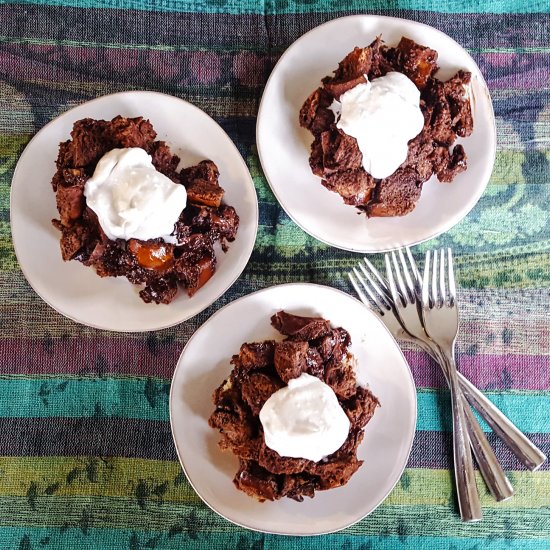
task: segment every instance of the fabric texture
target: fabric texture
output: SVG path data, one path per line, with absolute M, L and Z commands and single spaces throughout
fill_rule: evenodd
M 427 356 L 411 346 L 405 350 L 417 384 L 419 413 L 416 437 L 406 472 L 387 500 L 367 518 L 337 534 L 308 538 L 265 535 L 236 527 L 210 510 L 190 487 L 177 460 L 168 419 L 169 381 L 181 350 L 193 332 L 220 307 L 255 290 L 283 282 L 306 281 L 330 285 L 352 293 L 345 274 L 361 256 L 326 246 L 305 234 L 286 215 L 273 197 L 260 166 L 255 145 L 255 121 L 263 87 L 278 57 L 297 38 L 318 24 L 348 13 L 375 13 L 411 19 L 431 25 L 450 35 L 468 50 L 485 74 L 493 99 L 497 124 L 498 146 L 495 168 L 483 197 L 465 220 L 441 236 L 413 249 L 416 254 L 438 246 L 451 246 L 455 252 L 463 322 L 457 348 L 459 367 L 548 455 L 550 449 L 550 2 L 538 1 L 327 0 L 212 1 L 56 0 L 0 3 L 0 483 L 0 549 L 167 549 L 193 548 L 258 550 L 315 549 L 367 550 L 467 548 L 541 550 L 550 548 L 550 463 L 534 474 L 526 471 L 495 436 L 489 436 L 515 488 L 513 499 L 496 504 L 478 478 L 485 518 L 477 524 L 462 524 L 457 514 L 451 467 L 452 453 L 449 396 L 440 373 Z M 83 327 L 57 314 L 31 290 L 17 263 L 10 236 L 9 207 L 10 182 L 20 154 L 32 136 L 48 122 L 71 107 L 103 94 L 134 89 L 156 90 L 189 100 L 216 119 L 235 142 L 253 175 L 260 206 L 260 224 L 254 252 L 243 274 L 225 295 L 198 316 L 178 326 L 153 333 L 117 334 Z M 381 254 L 370 259 L 381 268 Z

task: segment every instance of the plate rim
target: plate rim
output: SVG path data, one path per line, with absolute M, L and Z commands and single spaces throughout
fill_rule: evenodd
M 191 336 L 180 353 L 172 376 L 169 397 L 169 416 L 171 433 L 178 460 L 188 482 L 199 497 L 210 509 L 221 517 L 233 524 L 255 532 L 287 536 L 308 537 L 336 533 L 357 523 L 374 512 L 388 497 L 399 482 L 407 465 L 416 435 L 416 428 L 418 417 L 417 389 L 409 364 L 401 348 L 387 327 L 369 308 L 358 299 L 351 295 L 334 287 L 315 283 L 297 282 L 269 286 L 240 297 L 228 303 L 218 310 L 197 329 Z M 407 375 L 407 382 L 412 391 L 411 400 L 414 409 L 414 413 L 409 420 L 409 440 L 403 464 L 395 480 L 381 499 L 368 513 L 352 520 L 336 528 L 312 532 L 291 533 L 273 530 L 268 530 L 250 526 L 242 522 L 231 519 L 215 508 L 198 490 L 188 473 L 178 445 L 175 433 L 173 408 L 176 376 L 182 367 L 181 361 L 188 347 L 199 332 L 205 325 L 235 303 L 243 301 L 257 295 L 283 288 L 296 287 L 310 287 L 333 292 L 344 298 L 348 298 L 359 304 L 368 315 L 375 319 L 392 340 L 402 359 Z
M 280 57 L 272 70 L 264 87 L 258 110 L 255 136 L 258 155 L 263 173 L 280 206 L 296 225 L 309 235 L 323 243 L 338 249 L 356 253 L 385 253 L 406 246 L 415 246 L 430 240 L 448 231 L 463 220 L 473 209 L 485 191 L 493 171 L 496 159 L 497 143 L 496 121 L 492 99 L 485 79 L 477 64 L 468 51 L 449 35 L 431 25 L 405 18 L 372 14 L 354 14 L 332 19 L 316 26 L 303 34 L 290 44 Z M 484 94 L 487 98 L 491 122 L 490 126 L 492 138 L 492 148 L 490 158 L 491 169 L 486 181 L 467 203 L 467 207 L 458 220 L 441 224 L 441 229 L 435 231 L 424 237 L 397 246 L 375 247 L 361 247 L 343 246 L 332 241 L 328 238 L 311 233 L 283 204 L 277 191 L 264 167 L 260 135 L 263 118 L 262 114 L 265 109 L 265 101 L 266 93 L 277 70 L 291 50 L 310 35 L 322 28 L 340 21 L 354 19 L 387 20 L 405 22 L 428 29 L 451 40 L 456 46 L 460 48 L 478 69 L 481 83 L 483 87 Z
M 180 97 L 153 90 L 127 90 L 99 96 L 75 105 L 58 115 L 48 122 L 33 135 L 20 154 L 10 182 L 10 227 L 12 244 L 19 268 L 27 282 L 39 298 L 59 314 L 81 325 L 100 330 L 110 331 L 118 333 L 129 333 L 149 332 L 166 329 L 175 326 L 196 316 L 219 300 L 237 281 L 247 266 L 255 246 L 259 225 L 259 209 L 257 192 L 249 168 L 233 140 L 214 118 L 194 104 Z M 253 212 L 251 212 L 254 224 L 253 237 L 246 253 L 246 262 L 238 274 L 214 298 L 211 302 L 201 309 L 184 315 L 176 321 L 170 321 L 166 323 L 161 323 L 145 328 L 141 327 L 131 328 L 106 327 L 98 323 L 86 322 L 74 316 L 63 311 L 36 289 L 35 285 L 28 276 L 27 268 L 21 263 L 14 235 L 13 227 L 14 212 L 13 207 L 14 183 L 22 160 L 28 149 L 41 133 L 45 131 L 64 117 L 69 117 L 72 112 L 87 105 L 107 100 L 114 97 L 155 95 L 162 99 L 176 100 L 183 103 L 187 107 L 198 112 L 212 121 L 228 140 L 243 167 L 248 175 L 247 184 L 250 184 Z

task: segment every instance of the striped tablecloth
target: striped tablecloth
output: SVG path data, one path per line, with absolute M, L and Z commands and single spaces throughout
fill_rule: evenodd
M 300 35 L 322 22 L 350 13 L 381 13 L 425 22 L 449 34 L 471 52 L 488 80 L 497 117 L 498 147 L 495 170 L 484 196 L 462 224 L 417 250 L 448 244 L 456 250 L 464 323 L 458 346 L 460 368 L 550 455 L 550 104 L 550 3 L 546 1 L 358 0 L 215 0 L 90 0 L 0 3 L 0 441 L 0 549 L 171 549 L 182 548 L 243 549 L 369 549 L 464 548 L 541 550 L 550 548 L 550 475 L 548 462 L 538 473 L 527 473 L 500 443 L 491 438 L 517 492 L 511 501 L 498 504 L 483 492 L 484 521 L 461 525 L 456 512 L 450 465 L 451 445 L 448 395 L 440 375 L 424 354 L 410 348 L 407 353 L 418 387 L 419 417 L 415 441 L 407 469 L 393 493 L 372 515 L 338 534 L 304 539 L 259 534 L 235 527 L 208 509 L 191 489 L 177 461 L 168 423 L 168 395 L 173 368 L 188 337 L 219 307 L 254 290 L 281 282 L 312 281 L 349 290 L 344 275 L 359 256 L 330 248 L 307 236 L 286 217 L 271 193 L 259 165 L 254 138 L 257 109 L 264 84 L 279 55 Z M 235 285 L 212 306 L 189 322 L 157 333 L 125 335 L 85 328 L 59 316 L 33 293 L 19 269 L 10 240 L 9 191 L 14 167 L 25 144 L 44 124 L 74 105 L 107 93 L 134 89 L 156 90 L 187 99 L 214 117 L 235 141 L 253 176 L 260 203 L 260 230 L 250 263 Z

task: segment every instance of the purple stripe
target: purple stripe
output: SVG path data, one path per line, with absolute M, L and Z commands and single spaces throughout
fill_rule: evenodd
M 537 90 L 550 87 L 550 54 L 546 52 L 524 53 L 514 53 L 502 52 L 500 53 L 490 53 L 474 54 L 474 57 L 486 79 L 490 90 L 510 89 L 521 90 Z
M 470 355 L 462 353 L 457 355 L 457 364 L 460 371 L 475 385 L 481 389 L 502 389 L 547 390 L 550 386 L 550 372 L 548 368 L 549 356 L 505 354 L 501 355 L 482 354 Z M 440 369 L 434 361 L 425 353 L 414 351 L 406 351 L 405 355 L 409 363 L 416 383 L 418 387 L 440 388 L 446 385 Z
M 161 460 L 177 460 L 170 429 L 168 422 L 102 417 L 86 418 L 8 418 L 0 419 L 0 428 L 5 437 L 0 438 L 0 456 L 113 456 Z M 448 433 L 419 431 L 416 434 L 408 464 L 408 468 L 450 469 L 452 464 L 452 435 Z M 523 470 L 525 469 L 494 434 L 487 435 L 496 453 L 497 457 L 505 470 Z M 550 434 L 530 434 L 532 441 L 548 455 L 550 455 Z M 543 466 L 542 470 L 550 470 L 550 465 L 547 461 Z
M 245 93 L 247 89 L 256 93 L 263 88 L 276 56 L 245 51 L 231 52 L 201 51 L 169 51 L 70 46 L 52 46 L 28 44 L 5 44 L 0 45 L 0 71 L 23 80 L 28 78 L 61 82 L 81 80 L 82 75 L 100 82 L 115 75 L 119 81 L 138 86 L 150 85 L 209 86 L 218 88 L 240 85 Z M 491 89 L 537 90 L 550 87 L 550 53 L 487 53 L 474 56 Z
M 452 432 L 437 432 L 417 431 L 407 466 L 407 467 L 414 468 L 451 469 L 453 460 Z M 503 469 L 510 471 L 516 470 L 521 471 L 526 469 L 494 433 L 487 433 L 487 437 Z M 550 457 L 550 434 L 527 434 L 531 441 L 541 449 L 546 455 Z M 550 470 L 550 464 L 548 460 L 542 465 L 541 470 Z
M 254 97 L 259 94 L 267 79 L 271 65 L 270 57 L 252 52 L 242 51 L 231 53 L 220 53 L 208 51 L 170 51 L 61 46 L 53 46 L 26 44 L 5 44 L 0 45 L 0 75 L 25 81 L 29 79 L 53 82 L 80 82 L 84 76 L 91 81 L 112 83 L 114 77 L 119 83 L 141 87 L 153 86 L 165 88 L 169 86 L 213 86 L 219 92 L 225 87 L 241 86 L 240 95 L 246 97 L 252 89 Z
M 142 340 L 128 340 L 124 342 L 117 338 L 103 337 L 37 341 L 33 339 L 9 339 L 0 341 L 0 373 L 7 375 L 40 376 L 44 375 L 119 376 L 154 377 L 170 379 L 183 345 L 171 338 L 150 334 Z M 547 390 L 550 386 L 550 373 L 547 356 L 513 355 L 474 355 L 460 354 L 457 360 L 460 371 L 481 389 L 494 389 Z M 424 352 L 406 351 L 406 356 L 418 387 L 437 388 L 445 387 L 445 382 L 438 366 Z
M 133 340 L 123 341 L 117 338 L 78 338 L 37 341 L 36 339 L 0 340 L 0 373 L 8 375 L 26 375 L 39 376 L 48 374 L 61 375 L 74 375 L 98 377 L 123 375 L 141 377 L 151 376 L 166 379 L 170 379 L 182 348 L 172 337 L 167 340 L 152 334 L 139 341 Z

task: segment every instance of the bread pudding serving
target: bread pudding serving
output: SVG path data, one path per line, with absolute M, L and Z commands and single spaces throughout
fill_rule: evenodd
M 213 276 L 216 268 L 216 255 L 214 246 L 217 242 L 224 252 L 237 235 L 239 219 L 234 207 L 223 203 L 224 191 L 218 182 L 218 168 L 210 159 L 193 166 L 178 170 L 180 159 L 172 154 L 166 142 L 156 140 L 156 133 L 151 123 L 141 117 L 129 118 L 118 116 L 110 121 L 89 119 L 75 121 L 70 140 L 60 144 L 52 186 L 55 193 L 59 218 L 51 221 L 61 233 L 60 244 L 63 261 L 75 260 L 93 268 L 100 277 L 126 277 L 131 283 L 143 286 L 139 294 L 143 301 L 168 304 L 173 300 L 182 286 L 190 297 Z
M 366 388 L 357 385 L 354 356 L 349 351 L 351 341 L 349 333 L 343 328 L 332 328 L 328 319 L 298 316 L 280 310 L 271 319 L 271 325 L 286 337 L 278 343 L 272 340 L 243 344 L 238 355 L 234 355 L 231 361 L 233 369 L 230 375 L 213 393 L 215 408 L 208 423 L 221 434 L 220 448 L 235 453 L 239 460 L 239 468 L 233 481 L 237 488 L 260 501 L 280 499 L 286 497 L 302 502 L 304 496 L 313 497 L 316 490 L 325 490 L 345 485 L 363 462 L 357 458 L 357 449 L 364 436 L 364 429 L 379 404 L 377 398 Z
M 389 47 L 378 37 L 366 48 L 357 47 L 342 60 L 333 75 L 322 78 L 322 85 L 307 98 L 299 113 L 299 124 L 310 131 L 314 136 L 309 161 L 312 170 L 326 188 L 339 194 L 346 204 L 353 205 L 370 217 L 402 216 L 412 211 L 421 194 L 423 184 L 434 174 L 440 182 L 448 183 L 467 168 L 466 152 L 461 144 L 455 144 L 456 139 L 469 136 L 473 130 L 473 121 L 468 89 L 471 76 L 469 72 L 459 71 L 447 81 L 441 81 L 435 75 L 438 69 L 436 51 L 403 37 L 395 47 Z

